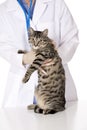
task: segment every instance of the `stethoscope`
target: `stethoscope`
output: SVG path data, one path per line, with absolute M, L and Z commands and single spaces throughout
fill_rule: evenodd
M 30 26 L 30 20 L 32 13 L 31 15 L 32 5 L 32 0 L 30 0 L 30 6 L 28 10 L 28 13 L 26 10 L 24 6 L 21 1 L 22 0 L 18 0 L 18 1 L 24 12 L 26 20 L 26 23 L 27 31 Z

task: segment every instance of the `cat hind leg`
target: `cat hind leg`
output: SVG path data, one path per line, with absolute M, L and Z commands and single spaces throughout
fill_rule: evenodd
M 64 111 L 66 109 L 63 107 L 59 107 L 57 110 L 53 109 L 49 109 L 43 110 L 43 113 L 44 115 L 49 114 L 54 114 L 58 112 Z
M 42 114 L 43 113 L 43 109 L 41 109 L 37 104 L 34 109 L 35 114 L 36 113 L 38 113 Z
M 45 115 L 50 114 L 55 114 L 57 111 L 49 109 L 45 109 L 47 110 L 43 110 L 43 114 Z

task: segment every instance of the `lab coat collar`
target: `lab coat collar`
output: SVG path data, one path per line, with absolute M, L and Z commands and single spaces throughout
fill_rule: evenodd
M 36 4 L 34 10 L 33 19 L 32 20 L 35 26 L 37 24 L 39 19 L 42 15 L 42 13 L 43 15 L 46 10 L 49 2 L 53 1 L 51 0 L 36 0 Z
M 37 24 L 39 19 L 47 8 L 48 3 L 54 0 L 36 0 L 35 9 L 34 7 L 34 12 L 32 20 L 35 26 Z M 11 11 L 17 11 L 19 7 L 19 5 L 17 1 L 18 0 L 7 0 L 6 3 L 7 11 L 13 12 Z
M 47 3 L 53 1 L 51 0 L 41 0 L 43 3 Z
M 18 4 L 17 0 L 7 0 L 6 3 L 6 7 L 7 11 L 16 11 L 19 5 Z
M 17 10 L 17 9 L 19 6 L 17 0 L 7 0 L 6 3 L 7 11 L 13 11 Z M 42 5 L 43 4 L 45 4 L 53 0 L 35 0 Z M 39 6 L 38 5 L 38 7 L 39 7 Z

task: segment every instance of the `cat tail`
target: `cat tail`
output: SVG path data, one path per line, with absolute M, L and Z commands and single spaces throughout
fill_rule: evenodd
M 33 110 L 34 109 L 36 105 L 34 104 L 30 104 L 32 105 L 28 105 L 27 108 L 29 110 Z

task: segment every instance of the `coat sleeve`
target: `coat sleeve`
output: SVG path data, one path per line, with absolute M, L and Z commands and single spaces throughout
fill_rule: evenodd
M 22 65 L 22 60 L 23 54 L 19 54 L 17 53 L 19 49 L 20 49 L 18 45 L 22 43 L 17 43 L 14 36 L 12 35 L 16 35 L 11 32 L 12 28 L 10 27 L 13 25 L 9 26 L 8 16 L 7 18 L 8 15 L 6 15 L 7 11 L 5 14 L 5 11 L 3 7 L 4 6 L 0 6 L 0 56 L 5 59 L 11 64 L 15 66 L 17 66 L 23 68 L 25 67 Z
M 18 54 L 17 52 L 19 48 L 18 48 L 15 46 L 13 44 L 14 41 L 11 36 L 10 36 L 4 32 L 5 33 L 1 32 L 3 33 L 0 33 L 0 56 L 7 60 L 10 64 L 12 64 L 22 68 L 24 67 L 22 64 L 22 58 L 23 54 Z M 17 44 L 16 42 L 15 44 Z
M 60 45 L 58 50 L 63 62 L 63 64 L 65 64 L 70 61 L 74 54 L 79 43 L 78 36 L 78 30 L 76 25 L 70 12 L 63 0 L 61 0 L 60 15 Z

